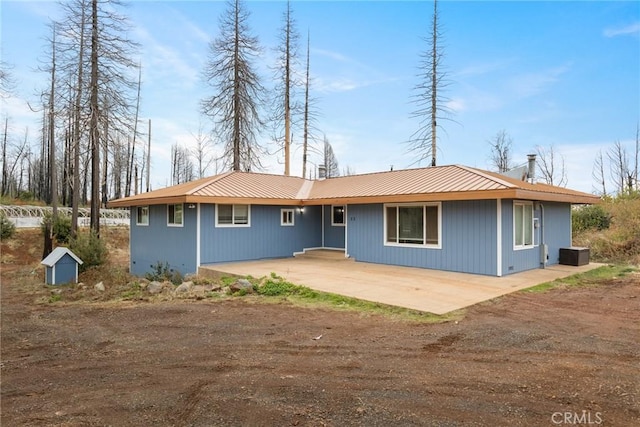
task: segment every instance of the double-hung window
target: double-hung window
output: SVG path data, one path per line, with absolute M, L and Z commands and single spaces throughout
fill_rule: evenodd
M 137 207 L 136 208 L 136 225 L 142 226 L 146 226 L 149 225 L 149 206 L 139 206 Z
M 514 204 L 514 249 L 522 249 L 534 246 L 534 235 L 533 202 L 516 202 Z
M 250 206 L 245 204 L 216 204 L 216 227 L 250 227 Z
M 171 204 L 167 206 L 167 226 L 183 226 L 183 204 Z
M 441 203 L 425 203 L 423 204 L 417 204 L 385 205 L 385 245 L 412 246 L 423 246 L 441 248 Z

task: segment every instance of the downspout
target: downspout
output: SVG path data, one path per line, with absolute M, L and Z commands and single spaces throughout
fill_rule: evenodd
M 201 262 L 201 207 L 201 203 L 197 203 L 196 206 L 196 273 L 197 275 Z
M 325 246 L 325 205 L 322 205 L 321 214 L 321 247 L 324 248 Z
M 348 247 L 348 205 L 344 204 L 344 220 L 345 228 L 344 226 L 345 238 L 345 258 L 349 258 Z
M 540 237 L 541 241 L 540 243 L 541 249 L 542 267 L 540 268 L 545 269 L 546 267 L 547 259 L 548 255 L 548 251 L 545 247 L 544 228 L 544 205 L 539 201 L 540 213 Z
M 497 241 L 497 257 L 496 262 L 497 272 L 497 276 L 500 277 L 502 276 L 502 210 L 501 199 L 497 199 L 497 212 L 496 216 L 497 220 L 497 231 L 496 235 Z

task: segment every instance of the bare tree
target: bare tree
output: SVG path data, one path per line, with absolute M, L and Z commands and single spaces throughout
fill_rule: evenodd
M 635 190 L 640 190 L 639 181 L 639 173 L 640 141 L 640 123 L 637 124 L 635 139 L 634 160 L 633 179 L 635 186 Z
M 607 152 L 607 156 L 610 162 L 610 170 L 611 178 L 618 194 L 624 193 L 628 185 L 628 181 L 630 176 L 629 159 L 628 153 L 622 143 L 618 139 Z
M 566 187 L 568 181 L 565 166 L 565 159 L 561 154 L 557 153 L 553 145 L 551 145 L 547 148 L 536 146 L 536 151 L 538 162 L 538 169 L 542 175 L 542 177 L 547 184 Z
M 8 98 L 12 93 L 15 88 L 15 81 L 10 71 L 13 67 L 9 64 L 1 60 L 0 61 L 0 98 Z
M 215 162 L 216 164 L 216 174 L 217 172 L 217 162 L 211 152 L 211 148 L 212 142 L 210 136 L 205 133 L 202 125 L 200 122 L 198 129 L 198 134 L 192 134 L 197 144 L 190 151 L 197 164 L 197 170 L 198 178 L 203 178 L 211 165 Z
M 490 159 L 491 165 L 500 173 L 508 172 L 512 167 L 511 150 L 513 141 L 509 134 L 503 129 L 496 134 L 493 139 L 489 141 L 491 150 Z
M 325 134 L 324 138 L 323 151 L 323 157 L 324 165 L 326 169 L 326 178 L 336 177 L 340 176 L 340 172 L 337 158 L 331 144 Z
M 602 153 L 600 149 L 594 161 L 592 176 L 597 185 L 598 186 L 594 189 L 596 193 L 604 197 L 608 196 L 607 195 L 606 184 L 606 178 L 604 170 L 604 161 Z
M 172 185 L 174 185 L 190 181 L 194 179 L 194 172 L 193 163 L 191 162 L 189 150 L 183 147 L 180 147 L 177 143 L 172 145 L 171 154 Z
M 418 77 L 422 80 L 414 89 L 417 93 L 412 97 L 417 107 L 410 117 L 419 119 L 419 128 L 411 137 L 408 143 L 408 151 L 416 156 L 414 163 L 419 163 L 430 157 L 430 166 L 436 166 L 438 121 L 450 118 L 452 111 L 446 105 L 446 99 L 441 92 L 450 84 L 447 73 L 442 69 L 443 65 L 444 55 L 441 42 L 442 32 L 437 4 L 437 0 L 434 0 L 434 7 L 430 35 L 425 39 L 430 49 L 421 55 L 420 71 Z
M 315 135 L 318 130 L 316 127 L 316 122 L 318 114 L 316 108 L 316 100 L 310 96 L 311 77 L 310 74 L 310 35 L 308 31 L 307 40 L 307 45 L 304 86 L 305 86 L 303 121 L 303 136 L 302 177 L 305 177 L 307 168 L 308 158 L 309 151 L 319 153 L 319 150 L 310 142 L 316 140 Z
M 284 154 L 284 175 L 289 176 L 290 174 L 292 131 L 294 121 L 293 116 L 297 114 L 300 108 L 296 102 L 297 89 L 302 84 L 296 76 L 296 70 L 299 64 L 298 54 L 299 34 L 297 30 L 295 20 L 293 19 L 290 1 L 287 1 L 286 9 L 283 15 L 283 22 L 279 37 L 279 44 L 276 49 L 277 57 L 277 64 L 274 68 L 277 83 L 275 87 L 271 121 L 273 125 L 273 138 L 277 145 L 282 147 Z
M 114 154 L 109 145 L 116 139 L 112 136 L 120 132 L 129 133 L 132 129 L 131 119 L 133 115 L 136 64 L 131 58 L 139 46 L 126 37 L 130 27 L 127 17 L 118 13 L 118 8 L 123 4 L 118 0 L 73 0 L 61 4 L 63 15 L 57 26 L 59 39 L 60 67 L 64 77 L 60 80 L 65 92 L 69 93 L 68 99 L 64 104 L 70 106 L 67 115 L 71 121 L 71 145 L 73 149 L 73 190 L 72 203 L 74 214 L 79 203 L 80 177 L 84 177 L 82 185 L 82 199 L 86 200 L 87 188 L 91 193 L 91 229 L 99 235 L 99 205 L 106 195 L 105 181 L 108 172 L 100 161 L 100 156 Z M 74 217 L 72 221 L 75 227 L 76 222 Z
M 129 197 L 131 190 L 131 183 L 135 160 L 135 151 L 137 131 L 140 102 L 141 79 L 141 75 L 142 67 L 140 63 L 138 67 L 139 74 L 138 77 L 137 92 L 135 114 L 133 129 L 133 135 L 131 147 L 130 152 L 131 156 L 129 162 L 128 160 L 127 177 L 125 187 L 125 195 Z
M 259 106 L 263 104 L 264 90 L 259 78 L 253 67 L 253 60 L 261 53 L 257 37 L 250 35 L 248 23 L 249 13 L 240 0 L 227 2 L 227 7 L 220 20 L 220 35 L 209 44 L 210 55 L 204 70 L 205 81 L 214 89 L 215 94 L 200 101 L 203 113 L 211 118 L 223 144 L 223 160 L 235 170 L 249 170 L 262 167 L 259 156 L 265 151 L 258 143 L 257 135 L 265 125 L 260 117 Z

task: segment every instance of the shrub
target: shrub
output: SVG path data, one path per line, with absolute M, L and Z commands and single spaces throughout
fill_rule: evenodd
M 85 271 L 90 267 L 102 265 L 106 261 L 107 255 L 107 251 L 105 243 L 93 232 L 88 233 L 79 233 L 76 238 L 69 241 L 69 248 L 84 262 L 78 267 L 81 272 Z
M 59 244 L 60 243 L 64 244 L 68 243 L 71 236 L 71 218 L 67 215 L 62 214 L 58 214 L 55 223 L 51 213 L 47 212 L 43 218 L 42 222 L 41 227 L 43 234 L 47 233 L 48 227 L 53 227 L 53 236 Z
M 179 285 L 183 280 L 183 276 L 179 271 L 171 269 L 168 262 L 157 261 L 155 265 L 151 265 L 152 271 L 145 274 L 145 279 L 152 281 L 170 281 L 175 285 Z
M 572 216 L 572 229 L 574 233 L 579 233 L 588 230 L 599 230 L 597 231 L 608 229 L 611 223 L 611 216 L 602 205 L 585 205 L 587 206 L 582 206 L 573 211 Z
M 6 216 L 4 212 L 0 212 L 0 237 L 2 240 L 11 238 L 15 232 L 15 226 Z

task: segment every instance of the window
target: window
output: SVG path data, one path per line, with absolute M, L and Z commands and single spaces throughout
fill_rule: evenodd
M 338 205 L 336 206 L 332 206 L 332 223 L 330 223 L 334 226 L 344 226 L 345 222 L 345 206 L 343 205 Z
M 147 206 L 140 206 L 136 208 L 136 224 L 139 225 L 144 226 L 149 225 L 149 207 Z
M 173 204 L 168 206 L 168 217 L 167 222 L 168 226 L 183 226 L 183 204 Z
M 414 245 L 440 247 L 440 203 L 428 203 L 430 204 L 408 205 L 385 205 L 385 244 L 390 245 Z
M 533 204 L 530 202 L 514 202 L 514 248 L 525 248 L 533 246 L 533 231 L 534 227 L 533 212 Z
M 246 227 L 250 226 L 250 210 L 249 205 L 245 205 L 217 204 L 216 207 L 217 212 L 216 215 L 216 227 Z
M 281 209 L 281 226 L 293 226 L 294 224 L 294 209 Z

